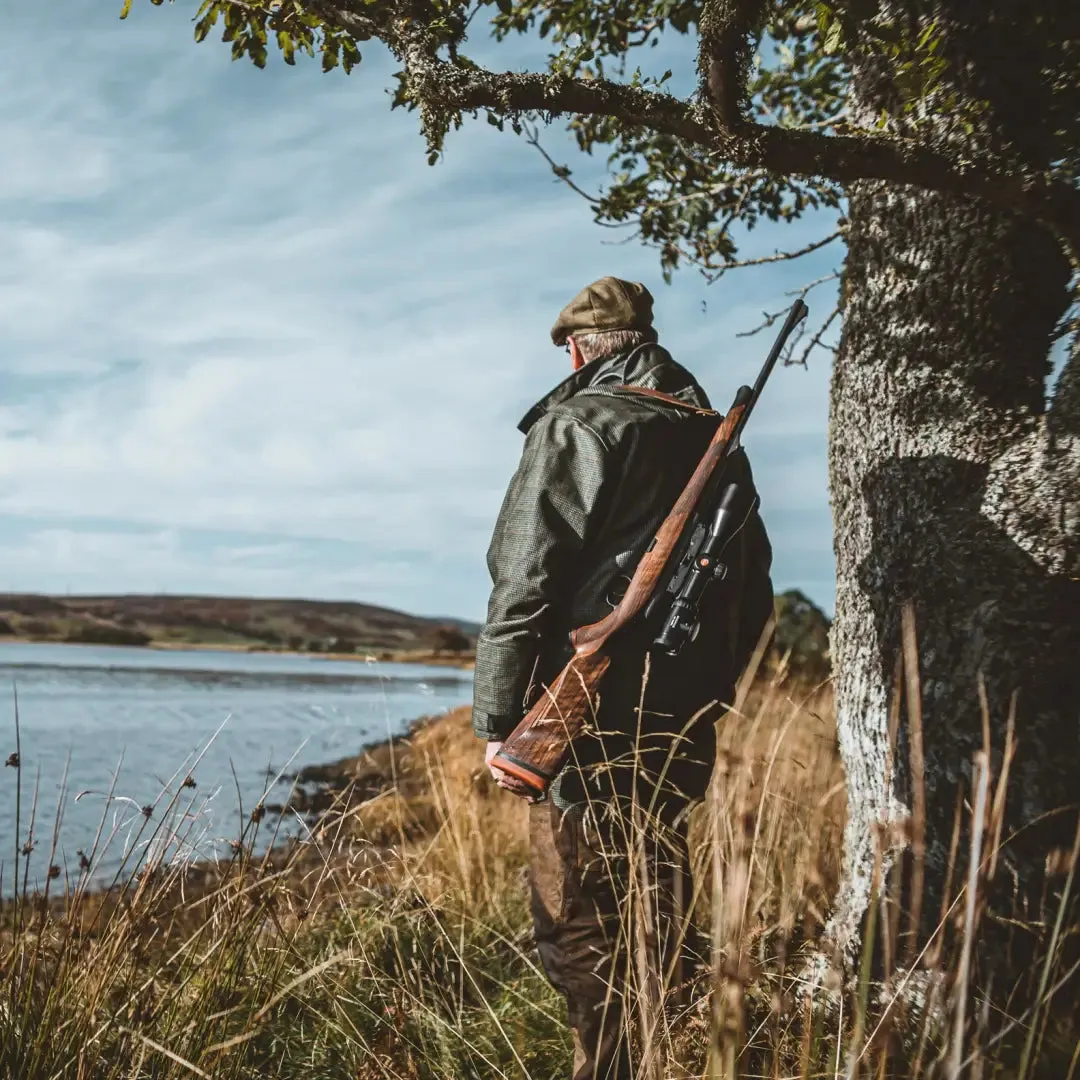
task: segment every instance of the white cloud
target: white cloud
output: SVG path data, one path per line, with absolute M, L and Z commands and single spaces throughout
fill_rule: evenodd
M 0 547 L 15 588 L 57 588 L 74 574 L 93 590 L 154 587 L 356 596 L 420 610 L 479 615 L 485 598 L 483 554 L 495 512 L 521 445 L 514 424 L 525 407 L 564 374 L 564 358 L 546 339 L 555 312 L 587 279 L 613 272 L 653 284 L 663 338 L 725 406 L 738 383 L 752 379 L 772 337 L 736 338 L 797 283 L 831 267 L 832 252 L 809 265 L 732 274 L 712 290 L 686 272 L 671 290 L 660 285 L 655 255 L 636 246 L 611 247 L 582 202 L 551 180 L 533 150 L 479 122 L 451 136 L 445 163 L 427 168 L 413 115 L 389 112 L 379 89 L 389 70 L 375 55 L 350 81 L 305 68 L 265 71 L 230 64 L 221 44 L 192 45 L 182 7 L 139 11 L 127 25 L 84 0 L 64 25 L 81 47 L 61 69 L 41 70 L 31 50 L 15 54 L 0 76 L 0 131 L 10 162 L 0 186 L 0 320 L 7 345 L 0 355 L 0 511 L 19 538 Z M 747 435 L 764 504 L 807 526 L 775 537 L 778 584 L 796 584 L 785 566 L 807 568 L 803 552 L 813 550 L 818 583 L 831 576 L 824 480 L 826 365 L 821 357 L 811 370 L 778 369 Z M 15 29 L 34 38 L 55 21 L 35 5 L 21 7 Z M 817 227 L 810 223 L 787 230 L 756 230 L 755 250 L 769 250 Z M 342 545 L 330 570 L 319 542 Z

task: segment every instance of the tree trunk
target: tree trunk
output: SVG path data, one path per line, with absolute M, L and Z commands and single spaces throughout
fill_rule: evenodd
M 1076 349 L 1047 409 L 1051 331 L 1067 307 L 1068 265 L 1053 238 L 1031 223 L 1010 219 L 982 204 L 874 182 L 851 189 L 842 340 L 832 379 L 829 469 L 836 535 L 837 593 L 832 645 L 840 747 L 847 774 L 849 808 L 843 878 L 830 924 L 831 937 L 850 963 L 870 897 L 878 839 L 887 865 L 912 862 L 912 807 L 922 797 L 910 764 L 920 741 L 901 712 L 896 751 L 889 750 L 890 707 L 901 644 L 901 610 L 910 602 L 918 639 L 925 804 L 925 882 L 921 940 L 937 925 L 959 789 L 970 799 L 973 754 L 985 744 L 979 682 L 985 687 L 993 768 L 999 774 L 1013 694 L 1018 747 L 1010 775 L 1004 839 L 1023 825 L 1026 830 L 1006 846 L 996 875 L 1038 893 L 1047 846 L 1070 846 L 1077 825 L 1080 761 L 1080 362 Z M 869 77 L 856 77 L 856 94 L 869 115 L 881 115 L 882 94 Z

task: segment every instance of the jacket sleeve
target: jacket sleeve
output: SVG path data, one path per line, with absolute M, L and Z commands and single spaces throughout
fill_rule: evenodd
M 505 738 L 523 715 L 532 678 L 553 608 L 566 601 L 573 585 L 576 557 L 584 546 L 616 462 L 598 434 L 575 417 L 551 411 L 529 429 L 519 465 L 504 498 L 487 555 L 487 564 L 493 584 L 484 627 L 478 637 L 474 675 L 472 723 L 475 734 L 488 740 Z

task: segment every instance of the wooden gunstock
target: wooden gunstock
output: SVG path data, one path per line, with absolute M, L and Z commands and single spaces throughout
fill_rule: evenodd
M 595 708 L 596 690 L 611 660 L 606 654 L 593 652 L 583 656 L 575 655 L 562 671 L 551 688 L 545 688 L 543 695 L 519 724 L 494 757 L 491 764 L 543 795 L 565 763 L 571 743 L 577 736 Z

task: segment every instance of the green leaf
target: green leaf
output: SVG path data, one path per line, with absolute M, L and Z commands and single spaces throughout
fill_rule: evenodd
M 130 13 L 132 5 L 132 0 L 123 0 L 122 8 L 119 16 L 121 20 L 125 20 Z
M 343 70 L 346 74 L 350 74 L 354 67 L 361 62 L 361 54 L 354 42 L 350 39 L 344 39 L 342 42 L 342 52 L 341 61 Z
M 815 14 L 818 32 L 820 36 L 824 37 L 828 31 L 829 23 L 835 18 L 835 14 L 828 4 L 819 2 L 815 4 Z
M 830 26 L 823 43 L 823 50 L 826 55 L 833 55 L 839 51 L 843 44 L 843 30 L 840 21 L 836 20 Z
M 293 41 L 291 35 L 287 32 L 283 30 L 279 30 L 276 35 L 278 46 L 281 51 L 285 63 L 291 66 L 295 65 L 295 54 Z

